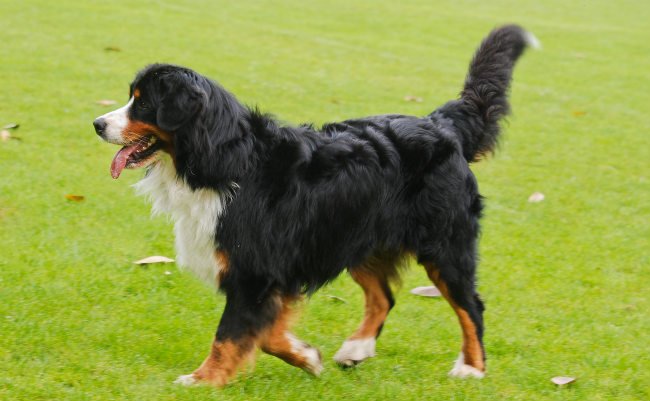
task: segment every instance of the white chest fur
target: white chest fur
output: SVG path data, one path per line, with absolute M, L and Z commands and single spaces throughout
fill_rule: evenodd
M 219 266 L 215 253 L 218 247 L 215 241 L 215 231 L 218 219 L 224 209 L 225 199 L 221 194 L 209 189 L 192 190 L 188 185 L 176 176 L 175 169 L 170 158 L 166 157 L 150 168 L 147 176 L 134 185 L 139 195 L 145 195 L 152 204 L 152 215 L 163 214 L 169 215 L 174 223 L 175 243 L 177 253 L 176 260 L 179 266 L 189 269 L 201 279 L 216 287 L 218 286 L 217 275 L 224 266 Z

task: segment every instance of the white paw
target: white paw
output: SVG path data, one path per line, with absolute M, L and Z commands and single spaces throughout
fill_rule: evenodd
M 178 377 L 174 382 L 176 384 L 180 384 L 186 386 L 190 386 L 197 385 L 198 383 L 196 379 L 194 378 L 193 374 L 188 374 L 190 375 L 183 375 Z
M 293 353 L 303 356 L 306 360 L 306 365 L 301 368 L 312 375 L 319 376 L 323 369 L 322 357 L 318 349 L 312 347 L 295 337 L 292 333 L 286 332 L 285 336 L 289 341 L 291 345 L 291 349 Z
M 350 340 L 346 340 L 342 345 L 338 352 L 335 354 L 334 359 L 339 365 L 351 367 L 356 365 L 367 358 L 375 356 L 375 352 L 376 338 L 366 338 L 368 339 Z
M 453 368 L 448 374 L 450 377 L 461 378 L 465 378 L 472 377 L 482 379 L 486 373 L 474 367 L 464 363 L 464 356 L 462 352 L 461 352 L 458 359 L 457 359 Z
M 323 370 L 323 366 L 321 354 L 316 348 L 311 347 L 303 351 L 303 356 L 305 356 L 307 360 L 307 366 L 305 366 L 304 370 L 311 374 L 315 376 L 319 376 Z

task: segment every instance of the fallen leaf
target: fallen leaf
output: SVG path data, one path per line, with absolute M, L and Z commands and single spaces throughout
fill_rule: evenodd
M 553 383 L 559 386 L 565 385 L 576 381 L 577 379 L 578 378 L 566 377 L 559 376 L 557 377 L 553 377 L 551 380 Z
M 169 263 L 174 262 L 174 260 L 163 256 L 151 256 L 141 260 L 133 262 L 135 264 L 143 264 L 162 263 Z
M 439 297 L 442 295 L 440 291 L 434 286 L 425 286 L 423 287 L 419 287 L 413 288 L 410 292 L 413 294 L 421 296 L 430 297 Z
M 573 114 L 575 116 L 584 116 L 586 113 L 586 111 L 582 111 L 578 110 L 577 111 L 573 111 L 572 115 Z
M 7 130 L 2 130 L 0 134 L 1 138 L 3 142 L 6 142 L 11 136 L 10 132 Z
M 575 52 L 574 57 L 579 58 L 584 58 L 586 57 L 585 54 L 581 53 L 576 53 Z
M 76 195 L 66 194 L 65 197 L 70 200 L 75 201 L 82 201 L 86 198 L 85 197 L 80 195 Z
M 539 192 L 534 192 L 533 195 L 532 193 L 528 199 L 528 202 L 535 203 L 543 201 L 545 199 L 545 195 Z
M 330 98 L 327 100 L 331 103 L 335 104 L 339 104 L 341 102 L 338 99 Z
M 335 301 L 346 303 L 348 302 L 344 299 L 340 297 L 331 295 L 326 295 L 326 297 L 331 299 Z
M 100 105 L 105 106 L 115 105 L 117 102 L 113 100 L 100 100 L 96 102 L 96 103 Z
M 103 49 L 106 51 L 111 51 L 120 52 L 121 50 L 121 48 L 114 46 L 108 46 Z
M 412 96 L 407 96 L 403 99 L 406 101 L 418 102 L 422 102 L 424 100 L 420 97 Z
M 7 130 L 10 129 L 15 129 L 19 127 L 19 124 L 12 123 L 4 126 L 2 128 Z

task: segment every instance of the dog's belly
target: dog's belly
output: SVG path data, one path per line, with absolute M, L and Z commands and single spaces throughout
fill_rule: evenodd
M 174 222 L 175 243 L 177 254 L 176 259 L 178 265 L 191 271 L 201 279 L 214 286 L 218 286 L 217 276 L 224 266 L 219 265 L 216 255 L 219 246 L 215 241 L 215 231 L 218 219 L 224 209 L 224 197 L 220 193 L 207 189 L 192 190 L 189 186 L 177 177 L 173 164 L 170 159 L 166 158 L 161 160 L 148 170 L 146 177 L 135 185 L 137 193 L 145 196 L 152 202 L 152 214 L 168 214 Z

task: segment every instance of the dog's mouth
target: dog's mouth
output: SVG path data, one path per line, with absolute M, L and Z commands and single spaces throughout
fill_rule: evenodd
M 114 179 L 118 178 L 124 168 L 133 169 L 145 166 L 149 164 L 154 160 L 156 151 L 161 148 L 161 143 L 154 135 L 142 137 L 131 144 L 125 146 L 118 151 L 114 157 L 111 164 L 111 174 Z

